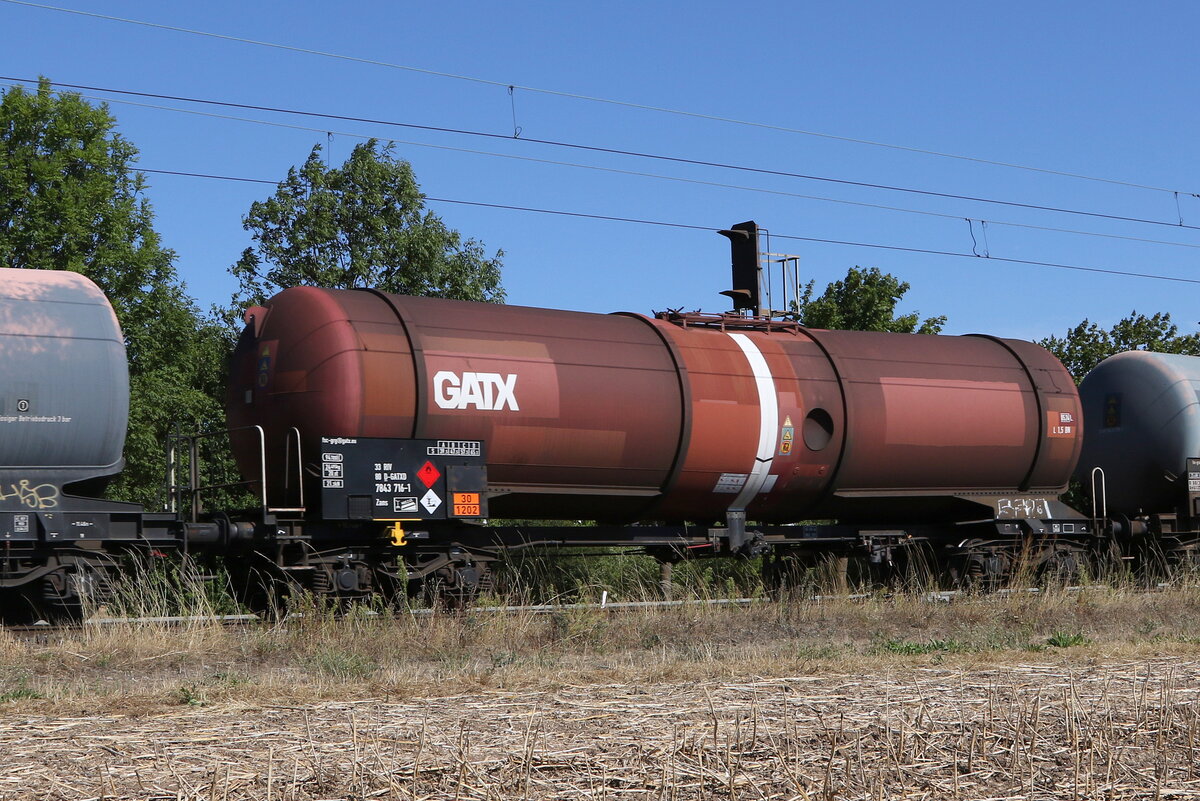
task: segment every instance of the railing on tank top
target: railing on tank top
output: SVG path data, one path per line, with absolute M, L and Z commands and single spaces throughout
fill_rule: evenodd
M 267 514 L 301 516 L 306 510 L 304 495 L 303 468 L 300 431 L 295 427 L 290 428 L 285 442 L 284 465 L 284 492 L 288 500 L 295 499 L 296 503 L 271 506 L 268 497 L 267 482 L 268 468 L 265 432 L 261 426 L 253 425 L 188 435 L 176 434 L 168 436 L 167 457 L 167 511 L 177 513 L 186 508 L 191 520 L 195 523 L 204 512 L 203 495 L 220 489 L 249 488 L 258 483 L 258 500 L 262 511 Z M 201 484 L 202 465 L 200 444 L 203 440 L 253 431 L 257 435 L 258 455 L 257 477 L 246 480 Z M 180 484 L 180 472 L 186 472 L 186 484 Z M 186 454 L 186 465 L 182 465 L 181 454 Z

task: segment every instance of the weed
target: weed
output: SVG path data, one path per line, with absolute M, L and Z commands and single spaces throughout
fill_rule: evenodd
M 512 651 L 505 650 L 491 653 L 491 665 L 493 669 L 499 669 L 518 664 L 521 660 L 520 655 Z
M 131 559 L 112 586 L 111 596 L 105 599 L 105 609 L 109 617 L 166 617 L 173 616 L 192 617 L 230 614 L 240 610 L 232 596 L 228 576 L 220 570 L 216 575 L 205 574 L 199 565 L 189 560 L 178 563 L 148 557 L 143 559 Z
M 889 653 L 909 656 L 942 653 L 966 653 L 978 651 L 978 647 L 953 639 L 933 639 L 923 642 L 917 642 L 893 638 L 882 641 L 876 646 L 876 653 Z
M 840 657 L 844 652 L 844 648 L 832 644 L 822 645 L 806 645 L 797 646 L 795 656 L 801 660 L 824 661 L 830 660 Z
M 553 639 L 559 643 L 575 642 L 596 645 L 604 645 L 604 632 L 607 626 L 606 614 L 596 610 L 575 608 L 558 611 L 551 615 L 551 628 Z
M 230 688 L 235 688 L 247 685 L 252 683 L 251 679 L 239 673 L 227 671 L 219 671 L 214 673 L 209 683 L 215 686 Z
M 31 675 L 28 671 L 18 668 L 4 670 L 9 674 L 6 681 L 7 687 L 0 685 L 0 703 L 21 700 L 39 699 L 44 697 L 42 693 L 28 686 Z
M 354 680 L 368 679 L 378 671 L 380 666 L 375 662 L 356 652 L 329 647 L 325 647 L 308 656 L 305 660 L 307 666 L 319 673 L 325 674 L 339 679 Z
M 207 700 L 203 691 L 195 684 L 187 684 L 179 687 L 176 692 L 176 697 L 179 704 L 197 707 L 205 705 Z
M 1059 648 L 1067 648 L 1090 644 L 1091 640 L 1086 635 L 1081 632 L 1071 632 L 1057 631 L 1045 640 L 1048 646 Z
M 528 603 L 566 603 L 578 601 L 598 601 L 605 592 L 611 600 L 645 600 L 663 597 L 661 564 L 652 557 L 635 552 L 611 552 L 601 556 L 577 547 L 513 552 L 497 564 L 497 583 L 510 597 L 515 596 Z M 670 594 L 673 598 L 692 597 L 710 598 L 760 596 L 762 592 L 762 559 L 724 558 L 685 559 L 675 564 L 671 573 Z
M 12 680 L 13 686 L 6 689 L 0 690 L 0 703 L 11 702 L 9 701 L 39 699 L 44 697 L 43 694 L 27 685 L 29 674 L 19 671 L 14 676 Z

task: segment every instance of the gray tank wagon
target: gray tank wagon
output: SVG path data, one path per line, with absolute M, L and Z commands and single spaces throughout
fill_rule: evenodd
M 61 484 L 118 473 L 123 465 L 122 454 L 128 419 L 129 387 L 124 340 L 112 307 L 98 287 L 84 276 L 66 271 L 42 271 L 0 268 L 0 376 L 0 464 L 5 472 L 19 471 L 16 481 L 36 479 Z
M 180 545 L 187 528 L 173 515 L 147 513 L 140 505 L 96 499 L 108 478 L 122 471 L 130 394 L 124 339 L 113 309 L 100 289 L 85 276 L 67 271 L 0 268 L 0 454 L 0 614 L 9 620 L 78 613 L 87 597 L 102 598 L 110 580 L 122 567 L 122 557 L 132 552 L 159 553 Z
M 1106 359 L 1089 373 L 1079 388 L 1087 435 L 1077 468 L 1077 478 L 1090 487 L 1094 468 L 1102 469 L 1109 511 L 1126 516 L 1172 508 L 1176 504 L 1181 481 L 1186 481 L 1188 458 L 1200 456 L 1200 357 L 1142 351 L 1127 351 Z

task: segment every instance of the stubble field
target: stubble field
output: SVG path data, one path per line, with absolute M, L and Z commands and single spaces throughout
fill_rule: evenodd
M 913 596 L 630 611 L 567 610 L 549 615 L 448 614 L 394 619 L 309 615 L 283 623 L 231 629 L 206 624 L 172 629 L 141 625 L 91 627 L 34 638 L 0 634 L 0 798 L 156 799 L 552 799 L 1200 798 L 1200 591 L 1182 586 L 1151 594 L 1114 589 L 971 597 L 933 604 Z

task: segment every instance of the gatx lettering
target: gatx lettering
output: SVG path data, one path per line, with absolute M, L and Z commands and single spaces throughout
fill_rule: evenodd
M 465 372 L 460 375 L 449 371 L 438 371 L 434 377 L 434 398 L 438 406 L 445 409 L 465 409 L 472 406 L 480 410 L 493 411 L 508 409 L 514 411 L 519 411 L 518 403 L 515 397 L 516 374 L 508 374 Z

